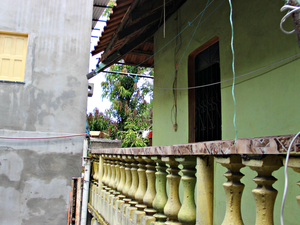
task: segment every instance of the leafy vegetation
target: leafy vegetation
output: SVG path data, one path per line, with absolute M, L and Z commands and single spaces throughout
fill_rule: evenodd
M 102 16 L 106 17 L 110 17 L 108 16 L 112 13 L 112 9 L 110 8 L 106 8 L 103 13 Z M 116 1 L 117 0 L 110 0 L 107 6 L 112 7 L 115 5 Z
M 115 139 L 122 139 L 122 147 L 142 147 L 147 146 L 148 138 L 143 139 L 139 132 L 141 130 L 151 129 L 152 123 L 152 100 L 149 104 L 145 99 L 146 95 L 150 95 L 150 99 L 152 99 L 152 84 L 145 82 L 141 85 L 137 85 L 140 78 L 136 76 L 133 77 L 116 73 L 106 73 L 105 76 L 106 80 L 101 85 L 103 90 L 102 97 L 107 98 L 112 102 L 111 108 L 105 112 L 105 115 L 97 109 L 95 109 L 93 113 L 88 115 L 88 121 L 91 130 L 96 130 L 98 129 L 106 134 L 106 138 Z M 147 73 L 153 76 L 153 71 L 149 69 L 117 64 L 110 67 L 111 71 L 130 73 Z

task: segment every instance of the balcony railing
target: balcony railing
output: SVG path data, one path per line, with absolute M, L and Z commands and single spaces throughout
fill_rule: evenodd
M 273 218 L 274 204 L 278 192 L 272 186 L 277 179 L 271 175 L 276 170 L 283 166 L 287 150 L 293 136 L 277 136 L 246 139 L 238 139 L 235 146 L 234 140 L 208 142 L 179 145 L 136 148 L 92 149 L 93 163 L 93 172 L 91 176 L 90 197 L 88 207 L 89 211 L 100 224 L 133 225 L 160 224 L 202 224 L 209 225 L 213 224 L 214 186 L 214 163 L 220 164 L 229 170 L 223 175 L 228 179 L 223 185 L 226 197 L 226 212 L 222 224 L 244 224 L 241 213 L 241 202 L 244 185 L 240 180 L 244 175 L 239 171 L 243 167 L 248 167 L 257 173 L 257 177 L 250 177 L 258 185 L 252 192 L 255 200 L 256 210 L 256 225 L 263 225 L 274 224 Z M 288 166 L 293 168 L 296 172 L 300 172 L 300 161 L 298 157 L 300 139 L 298 137 L 293 145 Z M 179 200 L 179 185 L 182 181 L 183 191 L 183 201 Z M 300 196 L 296 197 L 300 206 Z

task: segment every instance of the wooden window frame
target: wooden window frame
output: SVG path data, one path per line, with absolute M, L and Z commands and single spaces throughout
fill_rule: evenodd
M 7 56 L 7 58 L 13 58 L 15 57 L 20 59 L 21 61 L 21 68 L 19 72 L 18 71 L 18 76 L 13 76 L 15 77 L 9 76 L 10 77 L 1 76 L 1 73 L 0 76 L 0 81 L 5 82 L 24 83 L 25 71 L 25 67 L 27 54 L 28 42 L 28 34 L 24 33 L 12 32 L 8 31 L 4 31 L 0 30 L 0 36 L 9 36 L 13 38 L 16 39 L 19 37 L 23 39 L 24 39 L 23 48 L 22 47 L 22 52 L 20 55 L 15 52 L 14 56 L 13 54 Z M 0 50 L 0 59 L 5 58 L 5 54 L 1 54 L 1 49 Z M 9 74 L 13 74 L 13 70 L 9 70 Z M 4 49 L 5 45 L 4 42 L 3 44 L 0 48 L 2 48 Z M 17 42 L 15 39 L 15 43 L 16 46 Z M 15 47 L 15 50 L 17 50 L 17 47 Z M 1 65 L 1 60 L 0 62 L 0 67 Z
M 194 87 L 195 85 L 195 57 L 201 52 L 208 48 L 212 45 L 219 41 L 219 37 L 215 36 L 207 42 L 189 54 L 188 59 L 188 87 Z M 188 113 L 189 137 L 189 143 L 194 143 L 196 139 L 195 138 L 195 89 L 189 89 L 188 92 Z

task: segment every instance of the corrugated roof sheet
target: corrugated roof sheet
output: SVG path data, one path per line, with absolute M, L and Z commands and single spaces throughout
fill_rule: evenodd
M 131 65 L 137 65 L 147 67 L 152 67 L 154 63 L 154 59 L 152 56 L 154 52 L 153 36 L 156 31 L 162 24 L 163 18 L 162 19 L 163 0 L 143 1 L 145 0 L 117 0 L 112 12 L 100 37 L 98 43 L 94 48 L 91 55 L 95 55 L 101 52 L 104 52 L 99 60 L 102 64 L 101 71 L 122 59 L 124 60 L 124 64 Z M 166 4 L 166 20 L 187 0 L 165 0 Z
M 107 6 L 107 5 L 109 2 L 109 0 L 94 0 L 93 7 L 93 15 L 92 20 L 93 18 L 92 25 L 92 29 L 94 29 L 96 25 L 97 21 L 94 20 L 99 20 L 99 19 L 103 13 L 106 8 L 102 7 L 98 7 L 101 6 Z

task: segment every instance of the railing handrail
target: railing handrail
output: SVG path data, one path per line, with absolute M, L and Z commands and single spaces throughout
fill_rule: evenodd
M 243 154 L 253 155 L 276 154 L 286 154 L 288 147 L 292 140 L 295 135 L 280 135 L 276 136 L 257 137 L 251 138 L 243 138 L 237 139 L 236 146 L 233 139 L 227 140 L 223 140 L 203 142 L 175 145 L 157 146 L 145 147 L 123 148 L 92 148 L 91 153 L 96 155 L 99 154 L 132 155 L 149 155 L 147 156 L 156 155 L 166 156 L 169 155 L 200 155 L 204 154 L 209 155 L 220 155 Z M 300 137 L 298 137 L 295 142 L 294 146 L 292 148 L 291 154 L 299 154 L 300 150 Z

